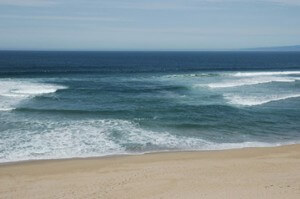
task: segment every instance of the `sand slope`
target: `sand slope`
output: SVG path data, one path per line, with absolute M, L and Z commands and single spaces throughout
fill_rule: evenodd
M 4 165 L 0 165 L 0 198 L 108 198 L 233 198 L 300 198 L 300 145 L 295 145 L 272 148 L 258 148 L 208 152 L 188 152 L 151 154 L 136 156 L 130 156 L 84 159 L 37 161 Z

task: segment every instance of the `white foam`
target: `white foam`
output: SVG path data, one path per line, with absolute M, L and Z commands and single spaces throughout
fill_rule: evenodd
M 24 100 L 30 98 L 40 95 L 49 93 L 53 93 L 60 89 L 65 89 L 66 87 L 58 85 L 43 83 L 38 82 L 34 82 L 31 80 L 26 80 L 6 79 L 1 79 L 0 82 L 0 111 L 7 111 L 15 109 L 18 104 Z
M 14 108 L 0 108 L 0 111 L 9 111 L 14 110 Z
M 123 153 L 124 151 L 121 146 L 109 138 L 116 125 L 122 126 L 120 128 L 126 129 L 127 125 L 121 121 L 115 120 L 86 120 L 82 121 L 56 121 L 58 122 L 50 121 L 22 121 L 31 127 L 27 130 L 17 129 L 11 129 L 1 133 L 6 135 L 0 145 L 0 162 L 6 162 L 39 159 L 53 159 L 79 157 L 88 157 Z
M 81 157 L 90 157 L 111 155 L 124 154 L 136 154 L 154 151 L 183 150 L 217 150 L 250 147 L 264 147 L 281 145 L 283 143 L 246 142 L 234 143 L 217 143 L 204 140 L 199 138 L 174 135 L 168 132 L 159 132 L 143 129 L 136 123 L 124 120 L 110 119 L 100 120 L 58 121 L 56 122 L 47 120 L 31 121 L 22 121 L 29 125 L 33 125 L 26 130 L 18 129 L 8 129 L 2 133 L 3 137 L 0 141 L 0 162 L 9 162 L 26 160 L 49 159 L 55 159 Z M 141 147 L 136 150 L 128 150 L 128 146 L 137 146 Z
M 225 81 L 216 83 L 211 83 L 204 86 L 206 86 L 210 88 L 225 88 L 236 87 L 252 85 L 268 83 L 275 82 L 294 82 L 299 79 L 295 78 L 289 77 L 257 77 L 255 78 L 250 78 L 234 80 Z
M 258 76 L 266 76 L 283 75 L 300 75 L 300 71 L 278 71 L 274 72 L 239 72 L 232 74 L 233 76 L 240 77 Z
M 270 102 L 283 100 L 291 98 L 296 98 L 300 97 L 300 94 L 289 94 L 275 95 L 257 96 L 242 96 L 230 94 L 225 94 L 224 96 L 228 101 L 230 104 L 246 106 L 252 106 L 265 104 Z
M 173 78 L 177 79 L 177 78 L 181 79 L 179 78 L 187 79 L 192 78 L 196 78 L 211 77 L 220 75 L 221 74 L 216 72 L 214 73 L 200 73 L 180 74 L 164 75 L 161 77 L 166 78 Z

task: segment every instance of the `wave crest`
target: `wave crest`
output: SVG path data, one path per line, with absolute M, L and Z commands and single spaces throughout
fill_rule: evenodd
M 285 100 L 291 98 L 296 98 L 300 97 L 300 94 L 296 94 L 278 95 L 260 96 L 259 97 L 255 96 L 241 96 L 237 95 L 227 94 L 228 95 L 224 95 L 224 97 L 230 104 L 246 106 L 253 106 L 260 105 L 275 101 Z
M 206 85 L 210 88 L 227 88 L 234 87 L 245 86 L 261 84 L 275 82 L 294 82 L 299 79 L 298 78 L 280 77 L 270 77 L 266 78 L 253 78 L 241 79 L 233 81 L 222 82 L 216 83 L 212 83 Z
M 0 111 L 7 111 L 14 110 L 19 103 L 26 99 L 31 98 L 36 96 L 50 93 L 54 93 L 58 90 L 63 89 L 67 88 L 66 87 L 58 85 L 43 83 L 36 82 L 32 82 L 28 80 L 17 80 L 7 79 L 4 79 L 0 80 L 1 87 L 0 88 Z
M 260 76 L 266 76 L 283 75 L 300 75 L 300 71 L 275 71 L 273 72 L 239 72 L 232 74 L 232 76 L 239 77 L 243 77 Z

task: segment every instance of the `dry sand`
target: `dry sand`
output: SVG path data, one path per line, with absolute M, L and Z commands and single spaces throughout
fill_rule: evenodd
M 268 148 L 257 148 L 204 152 L 192 152 L 162 153 L 132 156 L 61 160 L 35 161 L 2 165 L 0 167 L 0 198 L 28 198 L 32 199 L 37 198 L 150 198 L 257 198 L 300 198 L 300 144 L 282 147 Z

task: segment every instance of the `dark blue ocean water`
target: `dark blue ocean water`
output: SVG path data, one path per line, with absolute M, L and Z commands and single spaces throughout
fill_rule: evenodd
M 40 52 L 0 51 L 0 162 L 37 159 L 101 156 L 106 155 L 140 153 L 155 151 L 176 150 L 206 150 L 236 148 L 258 146 L 273 146 L 300 142 L 300 52 L 294 52 Z

